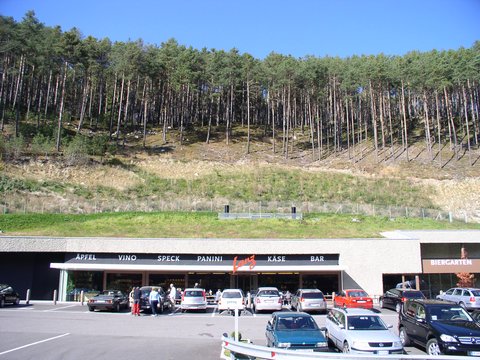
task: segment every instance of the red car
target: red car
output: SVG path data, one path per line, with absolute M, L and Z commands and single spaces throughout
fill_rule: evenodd
M 373 308 L 373 301 L 371 297 L 363 290 L 359 289 L 349 289 L 341 291 L 338 295 L 335 296 L 334 301 L 334 307 L 359 308 L 364 308 L 369 309 Z

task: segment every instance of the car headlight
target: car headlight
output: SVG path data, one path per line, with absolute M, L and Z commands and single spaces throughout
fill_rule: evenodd
M 283 348 L 287 348 L 291 346 L 291 343 L 287 342 L 279 342 L 278 344 L 277 342 L 277 347 Z
M 396 341 L 394 342 L 393 343 L 393 347 L 398 348 L 399 346 L 399 348 L 403 347 L 403 345 L 401 341 Z
M 441 336 L 440 334 L 440 339 L 445 342 L 457 342 L 457 340 L 452 336 L 446 334 L 442 334 Z
M 318 347 L 327 347 L 328 345 L 328 343 L 326 342 L 317 342 L 315 346 Z

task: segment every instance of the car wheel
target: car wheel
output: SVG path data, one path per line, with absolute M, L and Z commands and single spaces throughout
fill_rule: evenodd
M 120 304 L 116 304 L 115 308 L 115 312 L 120 312 Z
M 13 303 L 18 306 L 20 303 L 20 298 L 16 298 L 15 302 Z
M 399 337 L 401 341 L 401 342 L 404 347 L 410 345 L 410 340 L 408 336 L 404 327 L 401 327 L 399 331 Z
M 379 299 L 379 306 L 380 308 L 384 308 L 384 306 L 383 299 Z
M 343 350 L 342 348 L 343 353 L 350 353 L 350 344 L 349 346 L 348 342 L 345 341 L 343 345 Z
M 397 303 L 395 307 L 396 312 L 399 313 L 400 313 L 402 307 L 401 303 Z
M 94 310 L 94 308 L 92 307 L 88 307 L 89 311 L 93 312 Z
M 426 351 L 428 355 L 441 355 L 443 354 L 436 338 L 431 338 L 427 343 L 426 347 Z
M 3 297 L 1 300 L 0 298 L 0 308 L 3 308 L 5 305 L 5 301 Z

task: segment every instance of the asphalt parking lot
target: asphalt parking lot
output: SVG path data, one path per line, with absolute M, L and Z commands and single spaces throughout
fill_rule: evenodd
M 87 306 L 79 303 L 67 303 L 35 302 L 28 305 L 22 304 L 17 307 L 6 306 L 0 310 L 0 360 L 56 359 L 108 359 L 125 360 L 140 357 L 144 359 L 218 359 L 221 347 L 221 337 L 223 333 L 231 333 L 234 329 L 234 317 L 227 314 L 219 314 L 215 306 L 209 306 L 206 313 L 196 313 L 166 312 L 156 317 L 145 315 L 138 317 L 131 316 L 129 310 L 117 313 L 107 312 L 89 312 Z M 268 313 L 257 314 L 247 313 L 239 317 L 239 330 L 244 338 L 249 338 L 254 344 L 265 345 L 265 325 L 272 314 Z M 397 327 L 397 314 L 389 310 L 381 310 L 382 316 L 385 322 L 392 325 L 395 332 Z M 325 315 L 314 315 L 319 326 L 325 326 Z M 406 349 L 409 354 L 425 354 L 419 348 L 410 347 Z

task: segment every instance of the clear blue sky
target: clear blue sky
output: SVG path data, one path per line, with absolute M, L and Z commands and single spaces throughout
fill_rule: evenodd
M 248 53 L 261 60 L 272 51 L 296 57 L 311 55 L 322 57 L 327 55 L 343 57 L 384 53 L 388 55 L 402 55 L 413 50 L 423 51 L 457 49 L 461 47 L 471 47 L 476 40 L 480 40 L 480 0 L 284 0 L 111 0 L 0 0 L 0 14 L 21 21 L 27 10 L 34 10 L 38 20 L 48 26 L 60 25 L 64 32 L 76 26 L 84 36 L 91 35 L 98 39 L 107 37 L 113 41 L 123 41 L 143 39 L 146 44 L 159 44 L 174 37 L 180 44 L 200 48 L 229 50 L 235 47 L 242 53 Z

